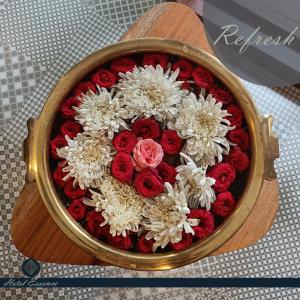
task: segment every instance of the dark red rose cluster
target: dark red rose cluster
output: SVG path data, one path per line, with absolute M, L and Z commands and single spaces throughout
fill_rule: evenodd
M 167 182 L 174 184 L 176 175 L 176 167 L 169 162 L 177 160 L 183 145 L 183 140 L 177 135 L 176 131 L 170 130 L 162 130 L 160 125 L 155 119 L 136 119 L 130 126 L 130 130 L 124 130 L 115 135 L 113 142 L 114 147 L 117 152 L 112 162 L 111 169 L 112 176 L 121 182 L 127 184 L 134 186 L 138 193 L 143 197 L 148 198 L 157 196 L 164 191 L 164 183 Z
M 229 140 L 239 146 L 243 146 L 243 151 L 240 147 L 236 146 L 231 147 L 229 154 L 225 156 L 223 162 L 215 165 L 208 171 L 207 175 L 215 180 L 213 187 L 216 193 L 216 199 L 212 206 L 212 213 L 216 216 L 223 218 L 225 218 L 235 209 L 238 199 L 234 199 L 232 192 L 238 188 L 240 188 L 241 180 L 239 175 L 247 172 L 250 166 L 250 157 L 249 153 L 250 149 L 249 138 L 248 133 L 243 129 L 231 130 L 228 135 L 232 135 L 233 138 Z

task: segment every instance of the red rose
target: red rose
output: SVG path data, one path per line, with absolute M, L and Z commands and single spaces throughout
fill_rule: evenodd
M 68 182 L 69 183 L 71 180 L 71 178 L 70 178 L 65 181 L 62 179 L 69 173 L 63 171 L 62 169 L 66 166 L 66 161 L 64 160 L 59 163 L 56 169 L 53 174 L 53 179 L 55 183 L 56 186 L 60 188 L 64 188 Z
M 66 100 L 65 100 L 60 109 L 60 114 L 61 112 L 62 117 L 67 118 L 74 118 L 77 113 L 73 107 L 78 107 L 80 103 L 81 102 L 77 99 L 73 97 L 71 97 Z
M 111 71 L 112 71 L 117 74 L 121 73 L 132 72 L 133 68 L 136 66 L 136 62 L 133 60 L 129 58 L 124 57 L 124 58 L 117 59 L 112 62 L 111 67 Z
M 101 68 L 96 71 L 96 72 L 92 77 L 92 82 L 101 87 L 105 88 L 109 88 L 116 83 L 117 80 L 115 75 L 110 71 L 102 68 Z
M 73 199 L 71 203 L 67 209 L 70 215 L 76 220 L 80 220 L 84 218 L 86 214 L 86 206 L 82 203 L 82 199 Z
M 132 130 L 135 132 L 136 136 L 141 137 L 144 139 L 150 139 L 148 138 L 155 139 L 160 137 L 160 127 L 158 123 L 155 120 L 151 119 L 137 119 L 132 125 Z
M 220 88 L 216 86 L 209 88 L 209 93 L 219 102 L 220 102 L 224 105 L 231 103 L 233 98 L 231 93 L 228 90 Z
M 64 193 L 68 198 L 73 199 L 83 197 L 86 193 L 86 189 L 82 190 L 79 186 L 78 183 L 74 188 L 73 185 L 73 181 L 70 181 L 64 188 Z
M 190 212 L 187 217 L 189 218 L 187 219 L 199 219 L 199 223 L 198 225 L 193 227 L 193 229 L 197 227 L 199 227 L 203 230 L 208 234 L 212 233 L 215 227 L 214 216 L 210 212 L 205 209 L 199 208 L 192 208 L 191 210 L 190 208 Z M 195 236 L 197 237 L 196 234 L 195 232 Z
M 121 152 L 117 153 L 112 162 L 111 167 L 112 176 L 118 180 L 123 183 L 130 183 L 133 175 L 134 169 L 131 156 L 126 153 Z
M 90 82 L 82 82 L 78 84 L 73 93 L 73 94 L 75 98 L 83 96 L 81 95 L 86 93 L 91 90 L 92 92 L 96 93 L 97 89 L 94 83 Z
M 125 130 L 121 132 L 113 139 L 113 144 L 116 150 L 120 152 L 131 153 L 133 149 L 138 141 L 138 140 L 134 132 L 129 130 Z
M 154 197 L 158 195 L 164 191 L 164 187 L 154 170 L 148 168 L 143 170 L 139 173 L 137 175 L 134 181 L 134 185 L 137 191 L 142 197 L 149 198 Z
M 236 202 L 233 197 L 231 193 L 227 191 L 228 192 L 224 192 L 217 195 L 216 198 L 215 202 L 212 205 L 212 211 L 214 214 L 223 218 L 227 217 L 233 210 L 235 208 L 236 204 Z
M 164 153 L 171 155 L 175 155 L 177 154 L 181 151 L 183 140 L 178 136 L 176 131 L 174 130 L 164 130 L 162 133 L 161 140 L 160 142 L 163 149 Z
M 144 56 L 143 63 L 144 67 L 145 65 L 152 66 L 153 66 L 155 69 L 158 64 L 164 69 L 166 69 L 168 64 L 169 60 L 168 56 L 164 54 L 152 53 L 154 54 L 145 54 Z
M 61 125 L 60 129 L 60 133 L 61 132 L 63 136 L 67 136 L 72 139 L 76 137 L 78 133 L 82 132 L 82 128 L 81 125 L 76 122 L 72 120 L 67 120 Z
M 50 152 L 51 156 L 55 159 L 63 159 L 57 155 L 57 149 L 59 149 L 63 147 L 67 146 L 67 142 L 64 137 L 60 134 L 58 134 L 54 139 L 50 141 Z
M 250 146 L 250 141 L 248 133 L 243 129 L 236 129 L 229 131 L 227 135 L 229 140 L 233 143 L 240 147 L 242 151 L 248 151 Z
M 104 222 L 104 217 L 103 217 L 101 212 L 97 212 L 94 210 L 87 213 L 86 221 L 87 220 L 85 228 L 89 233 L 97 238 L 103 237 L 107 236 L 107 235 L 109 231 L 109 225 L 107 224 L 103 226 L 100 226 L 100 224 Z
M 132 241 L 130 236 L 128 235 L 127 234 L 124 238 L 122 235 L 117 236 L 113 236 L 110 234 L 108 234 L 107 237 L 107 242 L 114 247 L 119 248 L 117 249 L 127 250 L 131 248 L 132 248 Z
M 144 234 L 140 236 L 137 245 L 137 249 L 139 252 L 146 253 L 152 253 L 153 251 L 153 245 L 155 241 L 154 240 L 154 239 L 147 240 L 145 237 L 145 234 Z
M 230 186 L 235 179 L 236 175 L 236 172 L 234 168 L 230 164 L 225 162 L 226 163 L 221 163 L 214 166 L 212 168 L 208 173 L 208 176 L 215 179 L 216 181 L 214 185 L 213 184 L 213 189 L 217 192 L 225 192 Z
M 194 233 L 194 238 L 199 239 L 203 238 L 213 232 L 214 228 L 214 218 L 212 214 L 208 211 L 205 209 L 190 209 L 190 212 L 187 217 L 190 219 L 199 219 L 199 223 L 198 225 L 193 227 Z
M 161 162 L 156 168 L 160 177 L 163 181 L 164 182 L 169 182 L 170 184 L 174 184 L 176 180 L 176 176 L 177 174 L 176 169 L 172 166 L 168 164 L 165 162 Z
M 242 172 L 247 170 L 248 169 L 250 164 L 250 160 L 248 156 L 245 152 L 242 152 L 240 148 L 236 147 L 235 147 L 231 149 L 229 154 L 230 155 L 226 156 L 225 161 L 230 163 L 238 172 Z
M 181 88 L 189 91 L 190 89 L 190 84 L 186 81 L 185 81 L 181 84 Z
M 172 67 L 173 71 L 174 71 L 179 68 L 180 70 L 178 77 L 179 80 L 185 80 L 189 79 L 192 75 L 193 68 L 193 64 L 188 61 L 184 59 L 180 59 L 172 65 Z
M 208 89 L 212 86 L 214 82 L 214 78 L 212 74 L 207 70 L 204 68 L 200 66 L 198 66 L 192 71 L 192 75 L 194 79 L 195 83 L 198 87 Z
M 232 115 L 225 118 L 230 121 L 230 125 L 233 126 L 237 127 L 235 128 L 239 128 L 242 126 L 243 116 L 241 109 L 236 105 L 229 105 L 227 108 L 227 112 Z
M 209 234 L 210 236 L 210 232 L 209 232 L 202 227 L 198 225 L 199 226 L 193 226 L 192 228 L 194 232 L 194 233 L 193 237 L 196 241 L 204 238 L 208 236 Z
M 172 250 L 180 251 L 181 250 L 188 248 L 192 243 L 192 235 L 184 232 L 182 235 L 182 240 L 180 242 L 174 243 L 170 243 L 170 246 Z

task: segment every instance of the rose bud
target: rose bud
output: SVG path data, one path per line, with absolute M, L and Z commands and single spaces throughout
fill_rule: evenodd
M 67 146 L 67 142 L 64 137 L 60 134 L 58 134 L 54 139 L 50 141 L 50 152 L 51 156 L 55 159 L 63 159 L 57 155 L 57 149 L 59 149 L 63 147 Z
M 199 226 L 193 226 L 192 228 L 194 232 L 194 233 L 193 237 L 196 241 L 204 238 L 210 235 L 210 232 L 206 230 L 202 227 L 198 225 Z
M 247 154 L 247 153 L 241 151 L 241 149 L 237 147 L 233 147 L 230 151 L 229 155 L 225 157 L 225 161 L 230 163 L 236 170 L 236 171 L 241 172 L 245 171 L 249 168 L 250 162 L 250 160 Z
M 82 132 L 82 128 L 81 125 L 76 122 L 72 120 L 67 120 L 61 125 L 60 130 L 60 131 L 63 136 L 67 136 L 72 139 L 76 137 L 78 133 Z
M 78 84 L 73 93 L 73 94 L 75 98 L 83 96 L 82 95 L 82 94 L 86 94 L 88 91 L 92 91 L 92 92 L 96 93 L 97 89 L 94 83 L 90 82 L 82 82 Z
M 128 235 L 127 234 L 124 238 L 122 235 L 116 236 L 112 236 L 109 232 L 107 236 L 107 241 L 110 245 L 119 249 L 126 250 L 132 248 L 132 241 L 130 236 Z
M 79 186 L 80 185 L 73 186 L 73 181 L 70 181 L 64 188 L 64 192 L 65 196 L 69 198 L 69 199 L 73 199 L 83 197 L 86 193 L 86 189 L 82 190 Z
M 73 118 L 75 117 L 77 113 L 74 108 L 79 106 L 81 102 L 77 99 L 73 97 L 69 97 L 71 98 L 66 99 L 62 105 L 60 109 L 60 114 L 61 114 L 63 118 Z
M 132 163 L 132 159 L 130 155 L 126 153 L 120 152 L 118 153 L 117 153 L 112 162 L 111 167 L 112 176 L 118 180 L 123 183 L 131 183 L 133 174 L 134 172 L 134 168 Z
M 179 68 L 180 70 L 178 77 L 179 80 L 189 80 L 187 79 L 191 78 L 193 69 L 193 64 L 190 62 L 184 59 L 180 59 L 172 65 L 172 70 L 175 71 Z
M 153 251 L 153 245 L 155 241 L 154 240 L 154 239 L 147 240 L 145 237 L 145 234 L 144 234 L 140 236 L 137 245 L 137 250 L 142 253 L 152 253 Z
M 97 85 L 104 88 L 109 88 L 117 82 L 117 78 L 116 77 L 111 71 L 101 68 L 96 71 L 96 72 L 92 77 L 92 82 Z
M 158 64 L 164 69 L 166 69 L 169 61 L 169 57 L 165 54 L 154 53 L 150 54 L 146 54 L 144 55 L 143 64 L 144 66 L 148 65 L 149 66 L 153 66 L 155 69 Z
M 231 103 L 233 98 L 231 93 L 227 90 L 222 88 L 216 87 L 218 86 L 214 86 L 209 89 L 209 93 L 219 102 L 220 102 L 224 105 Z
M 163 130 L 161 138 L 160 143 L 165 154 L 174 155 L 179 154 L 182 148 L 183 140 L 178 136 L 176 131 L 174 130 Z
M 142 197 L 149 198 L 157 196 L 164 191 L 164 187 L 154 170 L 149 169 L 145 169 L 136 175 L 134 182 L 134 185 L 137 191 Z
M 235 179 L 236 175 L 236 172 L 234 168 L 230 164 L 225 162 L 226 163 L 221 163 L 214 166 L 211 169 L 208 173 L 207 176 L 212 178 L 216 180 L 215 184 L 213 185 L 213 189 L 217 192 L 225 192 L 230 186 Z
M 67 209 L 70 215 L 76 220 L 80 220 L 84 218 L 86 214 L 86 206 L 82 203 L 82 199 L 73 199 L 71 203 Z
M 248 133 L 243 129 L 236 129 L 229 131 L 227 135 L 229 140 L 233 143 L 237 145 L 243 151 L 248 151 L 250 146 L 250 141 Z
M 124 57 L 125 58 L 120 58 L 113 61 L 111 65 L 111 71 L 118 75 L 121 71 L 121 73 L 132 72 L 133 68 L 136 66 L 136 62 L 130 58 Z
M 214 82 L 214 78 L 212 74 L 207 70 L 204 68 L 200 66 L 198 66 L 192 71 L 192 75 L 196 85 L 201 88 L 209 89 L 213 84 Z
M 226 119 L 230 121 L 230 125 L 233 126 L 235 126 L 235 128 L 240 128 L 242 125 L 243 119 L 243 115 L 241 109 L 236 105 L 232 105 L 231 103 L 226 109 L 229 114 L 231 114 L 231 116 L 227 116 Z
M 53 179 L 55 183 L 56 186 L 60 188 L 64 188 L 68 182 L 69 183 L 71 181 L 71 177 L 69 177 L 66 181 L 62 179 L 69 173 L 63 171 L 63 169 L 66 165 L 67 164 L 65 160 L 59 163 L 56 169 L 53 173 Z
M 99 226 L 104 222 L 104 217 L 103 217 L 101 212 L 97 212 L 94 210 L 87 213 L 86 221 L 86 225 L 85 227 L 88 232 L 95 237 L 98 238 L 107 236 L 107 235 L 109 231 L 109 225 L 107 224 L 103 226 Z
M 236 202 L 233 197 L 231 193 L 227 191 L 228 192 L 224 192 L 217 195 L 216 198 L 215 202 L 212 205 L 212 211 L 214 214 L 223 218 L 227 217 L 234 209 L 236 205 Z
M 141 137 L 144 139 L 155 139 L 160 137 L 160 127 L 158 123 L 155 120 L 151 119 L 137 119 L 132 125 L 132 129 L 135 133 L 137 137 Z
M 188 248 L 192 243 L 192 235 L 184 232 L 183 234 L 182 232 L 182 240 L 176 243 L 171 243 L 169 244 L 172 250 L 180 251 L 181 250 Z
M 125 130 L 116 135 L 115 138 L 113 140 L 113 144 L 116 150 L 119 152 L 131 153 L 136 144 L 137 144 L 138 140 L 134 132 L 129 130 Z
M 156 168 L 160 163 L 161 162 L 164 155 L 163 150 L 160 144 L 157 143 L 151 139 L 147 139 L 143 140 L 139 140 L 133 150 L 134 165 L 136 170 L 139 171 L 149 167 L 152 168 Z
M 181 84 L 181 88 L 189 91 L 190 89 L 190 84 L 186 81 L 185 81 Z
M 165 162 L 161 162 L 157 167 L 156 169 L 158 172 L 159 177 L 161 178 L 163 182 L 168 182 L 173 185 L 175 182 L 177 173 L 175 168 Z
M 193 227 L 194 233 L 195 233 L 194 237 L 197 239 L 200 239 L 208 235 L 213 232 L 214 228 L 214 218 L 212 214 L 208 211 L 205 209 L 190 209 L 190 213 L 187 215 L 188 219 L 199 219 L 199 225 Z

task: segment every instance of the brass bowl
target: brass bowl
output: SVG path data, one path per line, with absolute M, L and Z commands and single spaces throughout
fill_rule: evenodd
M 87 57 L 71 69 L 57 84 L 49 96 L 38 119 L 29 121 L 28 126 L 29 132 L 24 144 L 25 158 L 27 169 L 26 181 L 31 182 L 36 180 L 42 198 L 49 212 L 62 231 L 86 252 L 103 261 L 116 266 L 138 270 L 164 270 L 178 267 L 191 263 L 208 255 L 223 245 L 245 222 L 258 198 L 264 179 L 271 180 L 276 178 L 273 163 L 279 152 L 277 138 L 272 135 L 272 117 L 263 118 L 259 113 L 251 97 L 237 77 L 225 68 L 216 58 L 201 50 L 179 42 L 155 38 L 142 38 L 120 42 L 99 50 Z M 243 111 L 249 130 L 251 141 L 251 164 L 247 184 L 237 207 L 233 213 L 208 237 L 196 243 L 184 250 L 176 252 L 172 251 L 164 253 L 144 254 L 120 250 L 96 239 L 81 227 L 68 213 L 54 185 L 50 171 L 49 162 L 49 139 L 53 124 L 61 103 L 84 76 L 108 61 L 121 56 L 143 52 L 161 52 L 176 55 L 190 60 L 208 69 L 230 89 Z

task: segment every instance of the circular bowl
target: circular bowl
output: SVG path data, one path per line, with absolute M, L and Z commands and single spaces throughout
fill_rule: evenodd
M 264 179 L 273 180 L 276 176 L 273 166 L 273 161 L 278 155 L 278 148 L 277 139 L 272 135 L 271 124 L 271 118 L 263 118 L 257 110 L 251 97 L 237 77 L 224 67 L 216 58 L 201 50 L 179 42 L 155 38 L 141 38 L 117 43 L 97 51 L 80 62 L 69 71 L 56 85 L 49 96 L 45 104 L 38 120 L 29 122 L 29 133 L 25 143 L 25 158 L 27 165 L 27 181 L 36 181 L 43 200 L 52 217 L 64 233 L 86 252 L 103 261 L 116 266 L 138 270 L 164 270 L 178 267 L 191 263 L 208 255 L 223 245 L 243 224 L 249 215 L 259 195 Z M 205 67 L 229 88 L 244 113 L 251 140 L 251 163 L 248 180 L 236 210 L 208 237 L 195 243 L 190 247 L 181 251 L 173 251 L 164 253 L 144 254 L 120 250 L 96 239 L 81 227 L 68 213 L 60 198 L 52 179 L 49 163 L 49 138 L 56 115 L 63 100 L 83 77 L 106 62 L 121 56 L 145 52 L 158 52 L 176 55 L 187 59 Z

